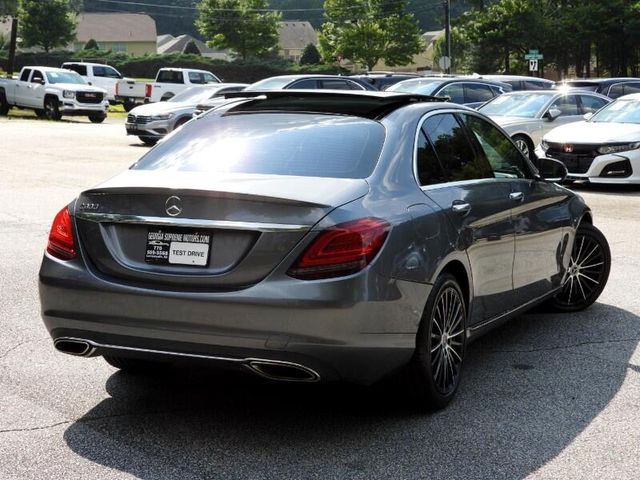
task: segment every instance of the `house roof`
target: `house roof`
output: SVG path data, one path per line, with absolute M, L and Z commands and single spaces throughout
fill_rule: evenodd
M 318 43 L 317 35 L 310 22 L 306 21 L 284 21 L 279 23 L 279 45 L 280 49 L 303 49 L 309 44 L 317 45 Z
M 162 54 L 169 53 L 183 53 L 186 46 L 192 41 L 194 42 L 202 55 L 218 53 L 228 53 L 227 51 L 209 47 L 203 42 L 187 34 L 183 34 L 171 39 L 167 41 L 161 42 L 161 36 L 158 37 L 158 47 L 157 52 Z
M 156 42 L 157 34 L 155 21 L 150 16 L 143 14 L 117 13 L 86 13 L 84 12 L 77 15 L 77 33 L 76 37 L 78 42 L 86 42 L 91 39 L 101 42 Z
M 174 35 L 168 34 L 164 34 L 162 35 L 158 35 L 156 43 L 158 48 L 170 41 L 175 39 Z
M 438 30 L 434 31 L 428 31 L 424 32 L 421 36 L 422 38 L 425 42 L 427 48 L 431 47 L 435 41 L 444 36 L 445 32 L 445 30 Z

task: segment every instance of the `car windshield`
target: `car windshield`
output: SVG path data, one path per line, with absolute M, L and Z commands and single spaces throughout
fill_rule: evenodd
M 407 93 L 414 93 L 426 95 L 432 95 L 443 82 L 442 80 L 434 79 L 413 79 L 411 80 L 407 80 L 396 83 L 387 88 L 386 91 L 391 91 Z
M 179 102 L 197 104 L 206 100 L 210 98 L 214 95 L 220 90 L 219 88 L 203 87 L 197 86 L 199 87 L 192 87 L 187 89 L 168 100 L 170 102 Z
M 282 89 L 287 85 L 293 81 L 293 79 L 289 77 L 277 77 L 273 78 L 268 78 L 254 83 L 245 89 L 245 91 L 272 90 L 278 90 Z
M 85 80 L 78 74 L 76 72 L 70 71 L 61 72 L 57 71 L 52 71 L 50 72 L 46 72 L 47 79 L 50 84 L 62 83 L 71 84 L 86 84 Z
M 499 96 L 495 98 L 479 108 L 478 110 L 487 115 L 508 116 L 528 118 L 534 118 L 537 114 L 549 100 L 553 96 L 548 94 L 538 93 L 524 93 L 522 94 L 515 94 L 511 95 L 507 94 Z
M 162 142 L 138 161 L 132 168 L 136 170 L 162 170 L 199 172 L 215 174 L 224 173 L 241 173 L 340 178 L 366 178 L 371 174 L 380 154 L 385 136 L 385 128 L 379 123 L 368 119 L 346 116 L 292 113 L 255 113 L 208 116 L 190 124 L 190 128 L 181 130 L 168 142 Z
M 617 100 L 604 107 L 588 120 L 591 122 L 598 123 L 625 123 L 640 124 L 640 100 L 626 99 L 617 99 Z

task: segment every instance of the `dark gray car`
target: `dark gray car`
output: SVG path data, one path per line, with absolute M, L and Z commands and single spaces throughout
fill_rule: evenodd
M 370 384 L 390 375 L 399 379 L 405 395 L 432 409 L 445 406 L 459 386 L 468 341 L 541 302 L 563 311 L 581 310 L 595 301 L 606 284 L 611 259 L 606 239 L 592 225 L 592 214 L 579 196 L 541 176 L 497 125 L 471 109 L 418 95 L 360 92 L 277 91 L 240 99 L 196 118 L 147 153 L 127 171 L 97 187 L 84 192 L 56 215 L 40 272 L 40 295 L 43 319 L 58 351 L 83 356 L 103 355 L 110 364 L 127 371 L 157 369 L 182 359 L 206 360 L 215 366 L 232 366 L 275 380 L 307 382 L 341 380 Z M 563 165 L 550 159 L 546 167 L 558 167 L 557 180 L 567 173 Z

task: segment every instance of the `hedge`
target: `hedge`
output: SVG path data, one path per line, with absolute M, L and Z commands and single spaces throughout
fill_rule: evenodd
M 251 83 L 271 76 L 289 74 L 310 73 L 333 74 L 347 73 L 345 69 L 332 65 L 305 65 L 301 66 L 278 58 L 228 62 L 206 58 L 198 55 L 184 54 L 174 54 L 162 55 L 156 54 L 139 57 L 134 57 L 124 54 L 90 50 L 84 50 L 79 52 L 57 51 L 46 53 L 21 53 L 16 55 L 14 74 L 26 65 L 36 65 L 58 67 L 64 62 L 85 60 L 89 62 L 106 63 L 115 67 L 125 76 L 139 78 L 154 78 L 159 68 L 166 67 L 197 68 L 211 71 L 220 78 L 228 82 L 240 82 Z M 7 71 L 7 60 L 5 52 L 0 52 L 0 69 Z

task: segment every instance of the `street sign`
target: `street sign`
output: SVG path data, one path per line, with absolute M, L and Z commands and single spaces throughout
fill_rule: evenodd
M 536 49 L 530 49 L 528 53 L 524 55 L 525 60 L 541 60 L 543 59 L 543 55 L 539 53 L 540 52 Z
M 537 72 L 539 68 L 538 65 L 538 60 L 536 59 L 532 59 L 530 60 L 529 61 L 529 71 L 533 72 Z
M 441 69 L 442 70 L 446 70 L 451 67 L 451 61 L 449 57 L 447 56 L 443 56 L 438 60 L 438 64 Z

